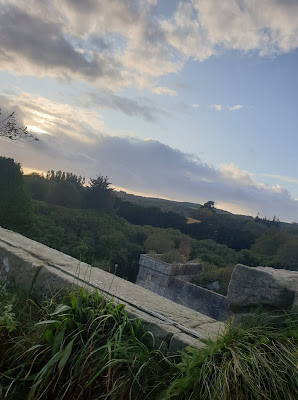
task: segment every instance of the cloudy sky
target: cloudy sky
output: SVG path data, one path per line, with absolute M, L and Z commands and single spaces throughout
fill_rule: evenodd
M 298 0 L 25 0 L 0 0 L 0 106 L 3 116 L 12 110 L 17 112 L 19 123 L 25 125 L 40 138 L 39 142 L 22 143 L 0 137 L 0 155 L 12 157 L 23 165 L 25 171 L 67 170 L 92 178 L 98 174 L 107 175 L 114 186 L 133 193 L 200 203 L 213 199 L 217 207 L 238 213 L 271 217 L 275 215 L 286 221 L 298 221 L 298 100 Z

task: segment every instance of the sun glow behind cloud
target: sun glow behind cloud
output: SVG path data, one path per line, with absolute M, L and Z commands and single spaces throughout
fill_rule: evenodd
M 43 134 L 47 134 L 49 133 L 44 130 L 36 126 L 30 125 L 28 125 L 27 128 L 29 132 Z M 42 124 L 44 121 L 43 119 L 43 121 Z

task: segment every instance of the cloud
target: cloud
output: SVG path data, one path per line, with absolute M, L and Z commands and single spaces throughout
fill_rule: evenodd
M 20 124 L 35 126 L 49 134 L 40 134 L 40 141 L 29 143 L 13 142 L 5 138 L 0 138 L 1 155 L 13 157 L 26 168 L 44 171 L 51 169 L 67 170 L 88 177 L 93 177 L 100 173 L 108 176 L 113 184 L 130 192 L 139 192 L 165 198 L 202 203 L 212 200 L 233 212 L 244 212 L 253 216 L 259 212 L 262 216 L 272 217 L 276 214 L 281 220 L 298 222 L 298 203 L 288 190 L 278 185 L 269 186 L 256 181 L 252 173 L 242 170 L 233 164 L 223 165 L 218 169 L 203 162 L 197 155 L 187 154 L 154 140 L 143 140 L 132 137 L 119 137 L 115 131 L 112 137 L 100 114 L 92 111 L 53 102 L 42 97 L 23 92 L 9 97 L 2 96 L 0 100 L 4 107 L 17 110 Z
M 210 105 L 208 108 L 218 110 L 216 111 L 221 111 L 223 108 L 223 106 L 218 104 L 212 104 L 214 105 Z
M 151 89 L 153 93 L 160 94 L 158 95 L 166 94 L 172 96 L 176 96 L 178 95 L 176 91 L 172 89 L 166 87 L 160 86 L 156 86 L 158 87 L 154 87 Z
M 103 108 L 110 108 L 123 113 L 129 116 L 134 117 L 140 117 L 148 121 L 156 121 L 159 117 L 163 116 L 168 115 L 168 112 L 159 105 L 154 104 L 153 102 L 143 98 L 137 97 L 133 99 L 128 97 L 118 95 L 110 91 L 98 91 L 94 92 L 87 92 L 80 96 L 75 100 L 78 106 L 89 109 L 100 107 Z
M 261 56 L 273 56 L 291 51 L 298 48 L 298 2 L 291 0 L 263 0 L 260 5 L 260 0 L 184 0 L 179 2 L 173 14 L 166 18 L 157 13 L 156 0 L 110 0 L 105 2 L 100 0 L 55 0 L 49 1 L 29 0 L 0 0 L 0 66 L 2 70 L 8 70 L 20 75 L 49 76 L 59 79 L 82 81 L 112 90 L 117 90 L 124 87 L 134 87 L 140 90 L 146 89 L 160 95 L 176 95 L 176 91 L 169 87 L 164 87 L 160 81 L 162 77 L 180 72 L 189 58 L 200 61 L 229 50 L 257 53 Z
M 287 176 L 278 175 L 274 174 L 270 174 L 262 173 L 261 176 L 263 176 L 271 178 L 278 180 L 284 181 L 286 182 L 293 183 L 297 184 L 298 182 L 298 178 L 291 177 Z
M 240 104 L 233 106 L 228 106 L 229 111 L 234 111 L 239 110 L 243 108 L 243 105 L 238 105 Z
M 49 3 L 36 0 L 0 0 L 0 30 L 1 44 L 0 61 L 1 69 L 8 70 L 18 74 L 25 75 L 50 76 L 58 79 L 75 80 L 80 80 L 113 90 L 133 86 L 136 77 L 145 77 L 147 83 L 146 88 L 158 94 L 175 95 L 173 89 L 163 87 L 152 79 L 156 79 L 166 74 L 174 73 L 182 68 L 182 64 L 173 57 L 168 45 L 162 39 L 163 34 L 159 28 L 157 20 L 150 12 L 151 8 L 155 5 L 155 1 L 141 0 L 111 0 L 104 2 L 97 0 L 87 0 L 83 2 L 76 0 L 53 0 Z
M 129 84 L 127 75 L 121 68 L 120 64 L 108 54 L 104 52 L 86 52 L 77 50 L 78 46 L 71 42 L 71 41 L 63 31 L 64 25 L 60 22 L 44 20 L 39 17 L 28 13 L 14 6 L 9 7 L 3 7 L 0 13 L 0 26 L 1 48 L 0 59 L 1 69 L 5 69 L 12 70 L 21 75 L 34 75 L 43 76 L 48 75 L 60 79 L 69 79 L 104 82 L 105 86 L 113 88 Z
M 226 50 L 236 50 L 244 52 L 256 51 L 261 56 L 270 56 L 288 52 L 298 47 L 298 25 L 297 21 L 298 11 L 298 2 L 291 0 L 263 0 L 260 5 L 259 0 L 220 0 L 194 0 L 190 1 L 181 1 L 176 12 L 170 20 L 161 22 L 167 39 L 171 45 L 186 56 L 202 61 L 213 55 Z
M 192 106 L 194 109 L 198 109 L 199 108 L 199 104 L 194 103 L 193 105 L 192 103 Z

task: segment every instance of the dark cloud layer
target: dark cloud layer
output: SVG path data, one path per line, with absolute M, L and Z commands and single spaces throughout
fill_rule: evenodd
M 22 71 L 22 64 L 25 60 L 32 68 L 32 72 L 40 68 L 43 73 L 48 73 L 60 78 L 72 79 L 75 75 L 78 79 L 82 78 L 90 81 L 102 78 L 117 80 L 121 79 L 122 74 L 119 64 L 104 52 L 99 52 L 88 55 L 88 59 L 85 55 L 76 50 L 74 44 L 79 43 L 78 39 L 65 35 L 62 22 L 54 22 L 40 19 L 40 17 L 32 15 L 14 6 L 2 7 L 0 14 L 0 43 L 1 47 L 0 60 L 2 65 L 10 65 L 15 62 L 15 68 Z M 102 42 L 102 46 L 106 49 L 107 43 Z

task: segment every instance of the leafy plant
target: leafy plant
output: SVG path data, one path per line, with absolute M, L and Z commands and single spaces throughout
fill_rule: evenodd
M 11 310 L 13 310 L 13 304 L 8 304 L 4 306 L 4 310 L 3 311 L 2 316 L 0 316 L 0 329 L 4 328 L 5 329 L 9 332 L 11 332 L 15 329 L 18 324 L 18 323 L 15 317 L 15 313 Z

